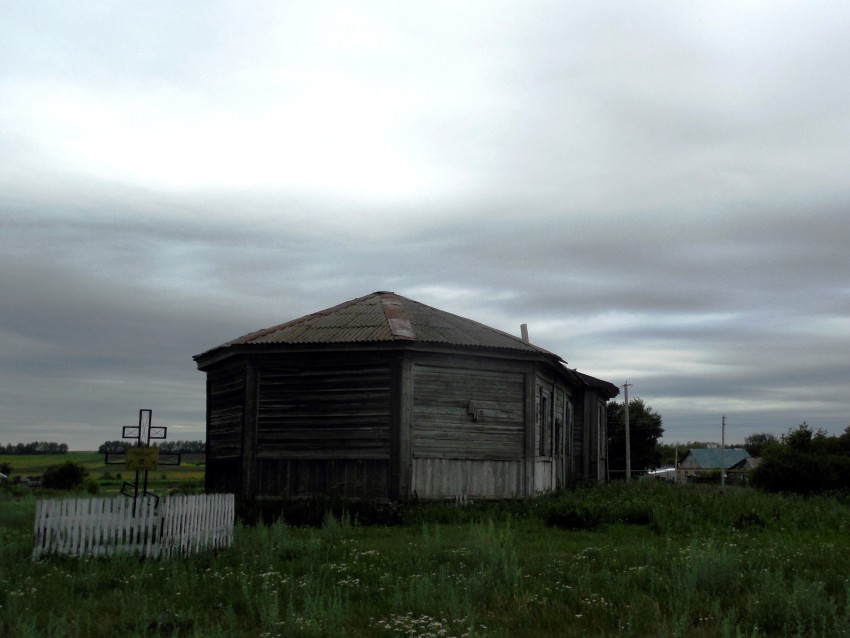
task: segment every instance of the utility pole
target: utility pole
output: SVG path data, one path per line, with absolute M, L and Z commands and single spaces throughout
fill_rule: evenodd
M 623 385 L 624 391 L 624 418 L 625 440 L 626 479 L 626 482 L 630 482 L 631 478 L 630 436 L 629 409 L 628 388 L 631 384 L 627 382 Z
M 678 484 L 678 443 L 676 443 L 674 450 L 674 484 Z
M 725 436 L 726 418 L 724 415 L 722 418 L 721 451 L 721 488 L 725 487 L 725 478 L 726 474 L 725 469 Z

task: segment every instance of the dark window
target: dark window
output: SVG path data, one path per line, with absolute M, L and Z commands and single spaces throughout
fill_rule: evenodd
M 552 428 L 550 402 L 551 398 L 550 393 L 539 387 L 538 407 L 539 411 L 538 418 L 540 425 L 539 455 L 543 456 L 547 456 L 551 455 L 551 438 Z

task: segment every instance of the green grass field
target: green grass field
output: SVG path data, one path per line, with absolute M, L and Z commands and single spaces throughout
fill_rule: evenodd
M 292 527 L 281 521 L 268 526 L 237 525 L 233 548 L 170 562 L 128 558 L 30 560 L 34 497 L 0 489 L 0 638 L 39 636 L 109 637 L 114 636 L 244 637 L 263 638 L 298 636 L 459 637 L 622 636 L 671 637 L 848 636 L 850 628 L 850 505 L 841 497 L 798 498 L 764 494 L 743 488 L 720 490 L 710 487 L 636 483 L 565 492 L 529 502 L 419 506 L 405 510 L 401 526 L 360 526 L 346 517 L 328 517 L 320 528 Z
M 0 462 L 9 463 L 13 469 L 13 474 L 26 475 L 41 475 L 49 466 L 63 463 L 67 461 L 72 461 L 85 467 L 91 471 L 101 469 L 104 465 L 104 456 L 95 452 L 69 452 L 65 454 L 45 455 L 0 455 Z
M 10 463 L 13 470 L 10 477 L 40 476 L 48 467 L 70 461 L 85 467 L 98 486 L 98 495 L 108 495 L 120 491 L 123 481 L 135 481 L 135 471 L 128 470 L 122 465 L 105 464 L 105 456 L 96 452 L 71 452 L 61 455 L 0 455 L 0 462 Z M 204 479 L 204 454 L 187 454 L 182 457 L 180 466 L 164 465 L 148 473 L 148 485 L 150 491 L 161 491 L 166 492 L 178 489 L 186 491 L 202 488 Z

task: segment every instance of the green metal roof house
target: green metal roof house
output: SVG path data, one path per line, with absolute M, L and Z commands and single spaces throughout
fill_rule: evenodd
M 683 469 L 708 470 L 721 468 L 728 469 L 750 456 L 747 450 L 742 448 L 727 448 L 723 450 L 719 448 L 699 448 L 695 449 L 690 449 L 680 463 L 678 468 Z
M 721 468 L 727 471 L 727 476 L 731 476 L 728 472 L 735 468 L 734 472 L 737 478 L 743 479 L 743 474 L 747 474 L 753 465 L 746 462 L 751 458 L 749 452 L 742 448 L 695 448 L 688 451 L 678 466 L 677 481 L 686 481 L 693 477 L 704 476 L 714 472 L 718 472 Z

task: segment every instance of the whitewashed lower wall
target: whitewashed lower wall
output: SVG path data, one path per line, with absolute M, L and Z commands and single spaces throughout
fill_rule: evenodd
M 136 554 L 148 557 L 171 557 L 188 555 L 202 550 L 231 546 L 235 513 L 234 494 L 229 494 L 171 496 L 158 500 L 154 497 L 139 498 L 134 507 L 133 500 L 128 498 L 68 499 L 37 500 L 33 539 L 33 561 L 50 554 L 99 557 L 122 553 Z
M 523 496 L 522 460 L 489 460 L 433 458 L 414 458 L 412 465 L 412 488 L 417 496 L 424 499 L 483 498 L 517 498 Z
M 554 467 L 551 459 L 539 459 L 535 461 L 534 486 L 534 491 L 536 495 L 544 492 L 550 491 L 555 489 L 555 479 L 553 471 Z

